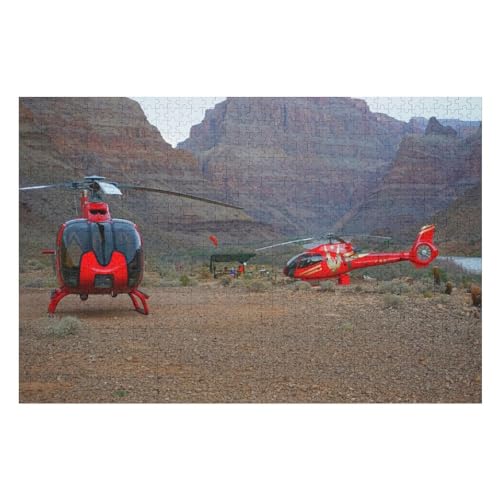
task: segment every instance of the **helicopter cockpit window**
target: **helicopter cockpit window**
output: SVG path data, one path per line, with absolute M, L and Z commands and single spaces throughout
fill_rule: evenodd
M 141 243 L 139 235 L 133 224 L 129 222 L 121 221 L 114 221 L 113 226 L 115 242 L 115 249 L 125 255 L 128 265 L 135 258 L 136 254 L 141 248 Z
M 137 286 L 142 275 L 143 263 L 143 259 L 141 241 L 139 234 L 131 222 L 123 220 L 115 220 L 113 224 L 113 229 L 115 241 L 115 250 L 122 253 L 125 257 L 127 262 L 128 276 L 128 284 L 131 288 Z
M 62 276 L 65 283 L 69 286 L 77 286 L 79 278 L 80 259 L 82 255 L 90 250 L 91 246 L 89 230 L 89 226 L 86 221 L 77 221 L 67 225 L 63 233 L 61 245 L 61 258 Z
M 324 257 L 320 254 L 302 254 L 301 258 L 299 260 L 297 267 L 299 268 L 308 267 L 309 265 L 317 263 L 322 262 L 323 258 Z

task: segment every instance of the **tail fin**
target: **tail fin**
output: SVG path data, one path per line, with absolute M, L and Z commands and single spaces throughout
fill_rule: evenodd
M 417 267 L 422 267 L 426 266 L 436 258 L 439 254 L 438 250 L 435 246 L 433 240 L 435 229 L 435 225 L 429 225 L 422 227 L 409 253 L 409 260 Z

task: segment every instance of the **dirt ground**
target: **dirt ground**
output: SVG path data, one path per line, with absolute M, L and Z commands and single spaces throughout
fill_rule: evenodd
M 402 295 L 399 304 L 389 308 L 383 296 L 367 284 L 356 291 L 351 287 L 333 292 L 276 287 L 260 293 L 208 283 L 199 286 L 146 289 L 151 295 L 149 317 L 134 313 L 128 296 L 91 298 L 85 303 L 75 296 L 66 297 L 60 304 L 55 318 L 47 318 L 48 289 L 20 289 L 20 402 L 269 402 L 322 403 L 385 402 L 481 402 L 481 321 L 479 312 L 469 305 L 470 295 L 460 289 L 453 293 L 448 303 L 441 303 L 437 294 L 429 298 L 418 295 Z M 85 327 L 75 335 L 57 336 L 50 333 L 50 326 L 66 315 L 76 316 Z

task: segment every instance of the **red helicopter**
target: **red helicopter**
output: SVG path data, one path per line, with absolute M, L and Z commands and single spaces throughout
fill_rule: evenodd
M 45 250 L 44 253 L 56 255 L 56 272 L 60 287 L 52 292 L 48 310 L 49 314 L 54 314 L 58 303 L 68 294 L 78 294 L 82 300 L 87 300 L 89 295 L 94 294 L 100 295 L 109 294 L 114 297 L 120 294 L 129 294 L 136 312 L 148 314 L 148 295 L 138 289 L 143 277 L 144 264 L 143 241 L 136 224 L 127 220 L 111 218 L 108 204 L 102 201 L 102 195 L 122 195 L 121 189 L 132 189 L 176 196 L 240 210 L 242 208 L 221 202 L 168 190 L 107 182 L 103 176 L 86 176 L 83 181 L 69 182 L 58 184 L 22 187 L 21 191 L 55 188 L 71 189 L 81 191 L 80 203 L 81 217 L 62 224 L 57 235 L 56 250 Z
M 339 285 L 350 285 L 350 272 L 362 268 L 388 264 L 403 261 L 410 261 L 415 267 L 424 267 L 430 264 L 438 255 L 438 250 L 433 242 L 435 225 L 428 225 L 421 228 L 413 245 L 409 251 L 386 253 L 358 253 L 350 242 L 331 234 L 327 235 L 327 242 L 316 245 L 305 252 L 295 256 L 288 261 L 283 271 L 285 275 L 291 278 L 307 281 L 313 281 L 337 278 Z M 304 238 L 257 249 L 257 252 L 283 245 L 312 241 L 314 238 Z

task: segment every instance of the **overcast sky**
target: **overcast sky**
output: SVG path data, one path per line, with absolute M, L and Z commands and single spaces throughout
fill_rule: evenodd
M 222 97 L 134 97 L 141 105 L 149 121 L 159 129 L 164 139 L 174 146 L 188 137 L 191 126 L 201 122 L 207 109 L 214 107 L 216 103 L 226 99 Z M 395 118 L 406 121 L 415 116 L 446 118 L 457 118 L 463 120 L 481 120 L 482 104 L 480 97 L 360 97 L 366 101 L 373 112 L 379 112 L 387 114 Z

